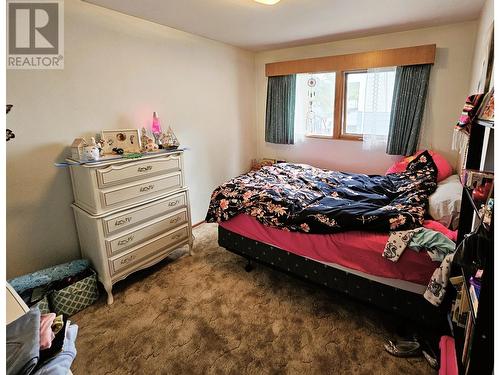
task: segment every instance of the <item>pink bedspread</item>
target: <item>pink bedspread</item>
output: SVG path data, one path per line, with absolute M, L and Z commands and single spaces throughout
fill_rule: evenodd
M 383 250 L 388 238 L 388 234 L 358 231 L 353 231 L 330 234 L 307 234 L 296 232 L 289 232 L 265 226 L 249 215 L 241 214 L 229 220 L 220 224 L 223 228 L 251 239 L 266 243 L 304 257 L 323 262 L 336 264 L 372 275 L 412 282 L 422 285 L 427 285 L 433 272 L 440 263 L 433 262 L 425 251 L 418 253 L 411 250 L 405 251 L 396 264 L 382 257 Z M 448 230 L 439 223 L 432 221 L 426 221 L 423 226 L 440 231 L 452 239 L 455 233 Z

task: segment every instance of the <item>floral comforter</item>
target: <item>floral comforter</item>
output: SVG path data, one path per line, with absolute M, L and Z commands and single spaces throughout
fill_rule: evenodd
M 312 233 L 331 233 L 352 230 L 380 231 L 384 232 L 411 229 L 422 225 L 429 195 L 436 190 L 437 168 L 429 153 L 425 151 L 409 164 L 405 172 L 391 174 L 384 176 L 346 173 L 315 168 L 307 165 L 282 163 L 262 168 L 237 177 L 221 185 L 213 192 L 206 220 L 211 223 L 225 221 L 241 213 L 252 215 L 263 224 L 285 230 Z

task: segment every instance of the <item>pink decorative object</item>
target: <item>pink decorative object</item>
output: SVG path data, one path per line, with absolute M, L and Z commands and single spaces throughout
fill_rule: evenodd
M 161 127 L 159 119 L 158 114 L 157 112 L 153 112 L 153 118 L 151 128 L 151 130 L 153 134 L 160 134 L 161 132 Z
M 428 150 L 433 160 L 437 167 L 438 171 L 437 181 L 439 182 L 443 180 L 452 175 L 453 171 L 452 167 L 447 160 L 443 156 L 436 152 Z M 405 171 L 408 164 L 425 150 L 419 150 L 414 155 L 403 158 L 394 164 L 387 170 L 386 174 L 397 173 Z
M 440 364 L 439 375 L 457 375 L 458 373 L 457 362 L 454 339 L 449 336 L 442 336 L 439 344 L 441 356 Z
M 482 185 L 478 186 L 473 190 L 472 195 L 473 200 L 480 203 L 484 203 L 488 197 L 490 191 L 492 187 L 492 183 L 493 182 L 489 181 Z

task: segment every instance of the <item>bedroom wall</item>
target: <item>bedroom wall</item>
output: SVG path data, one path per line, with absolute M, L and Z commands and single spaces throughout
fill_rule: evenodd
M 470 94 L 478 92 L 478 83 L 480 80 L 484 67 L 487 63 L 487 54 L 491 29 L 494 19 L 494 0 L 486 0 L 482 10 L 478 21 L 477 34 L 476 38 L 470 85 Z
M 164 125 L 171 125 L 183 145 L 190 148 L 185 155 L 186 181 L 191 190 L 192 216 L 194 222 L 203 221 L 211 191 L 223 181 L 246 170 L 256 153 L 254 128 L 255 120 L 254 54 L 226 45 L 75 0 L 65 0 L 65 70 L 43 71 L 7 71 L 7 102 L 15 105 L 7 119 L 7 126 L 15 132 L 17 138 L 7 143 L 7 278 L 80 257 L 79 248 L 71 207 L 72 195 L 68 170 L 55 168 L 53 163 L 64 159 L 74 137 L 89 137 L 103 129 L 138 128 L 149 124 L 153 111 L 158 111 Z
M 430 148 L 440 152 L 454 165 L 458 156 L 451 148 L 453 126 L 458 118 L 469 90 L 470 78 L 476 32 L 477 22 L 470 22 L 367 37 L 263 52 L 256 55 L 257 140 L 259 157 L 277 158 L 306 163 L 325 168 L 372 174 L 384 173 L 390 164 L 399 157 L 386 155 L 384 151 L 366 151 L 362 149 L 362 141 L 353 141 L 310 138 L 299 144 L 293 145 L 277 145 L 265 142 L 264 138 L 267 80 L 264 69 L 266 63 L 280 61 L 360 52 L 428 44 L 437 44 L 436 60 L 432 69 L 426 106 L 422 127 L 421 147 Z

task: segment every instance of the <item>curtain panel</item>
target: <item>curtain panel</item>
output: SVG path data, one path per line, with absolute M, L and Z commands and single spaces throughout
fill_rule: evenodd
M 412 155 L 417 149 L 423 115 L 424 111 L 431 68 L 431 64 L 424 64 L 420 65 L 410 65 L 397 67 L 388 137 L 386 152 L 392 155 Z
M 268 78 L 266 113 L 265 134 L 265 142 L 281 144 L 294 144 L 294 126 L 295 104 L 296 75 L 288 75 L 284 76 L 273 76 Z

